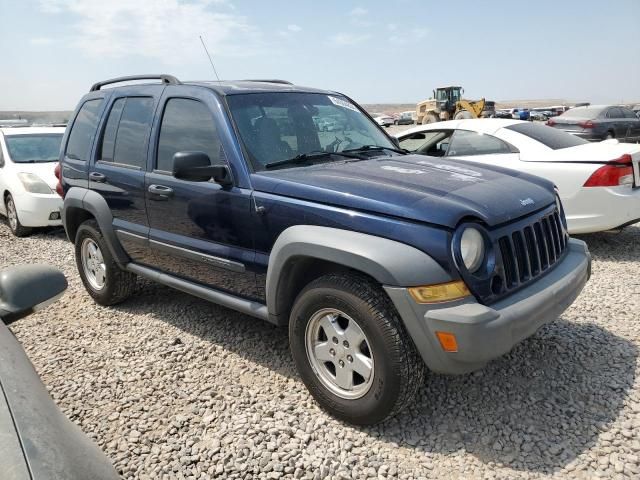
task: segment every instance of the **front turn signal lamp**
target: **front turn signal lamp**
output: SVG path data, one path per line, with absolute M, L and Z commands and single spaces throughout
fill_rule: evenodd
M 454 300 L 466 297 L 471 294 L 468 288 L 464 282 L 460 280 L 451 282 L 426 286 L 412 287 L 408 288 L 409 293 L 416 302 L 422 304 L 437 303 Z

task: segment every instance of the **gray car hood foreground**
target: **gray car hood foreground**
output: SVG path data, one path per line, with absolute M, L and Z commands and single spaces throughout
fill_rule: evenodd
M 65 417 L 52 400 L 22 348 L 7 326 L 0 322 L 0 478 L 8 480 L 34 479 L 97 480 L 120 478 L 105 455 L 81 431 L 78 427 Z
M 520 172 L 469 162 L 416 155 L 376 157 L 368 160 L 331 162 L 312 166 L 304 166 L 260 172 L 251 176 L 255 190 L 307 200 L 420 221 L 454 228 L 462 219 L 473 217 L 481 220 L 490 226 L 506 223 L 549 205 L 555 201 L 553 184 L 547 180 Z

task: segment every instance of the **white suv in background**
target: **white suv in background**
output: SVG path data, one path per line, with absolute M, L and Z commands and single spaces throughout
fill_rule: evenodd
M 57 226 L 61 225 L 60 211 L 63 201 L 56 191 L 57 179 L 55 175 L 55 169 L 58 164 L 60 146 L 65 127 L 13 127 L 9 128 L 0 128 L 0 191 L 2 195 L 0 205 L 0 213 L 6 216 L 13 235 L 20 237 L 28 235 L 34 227 Z

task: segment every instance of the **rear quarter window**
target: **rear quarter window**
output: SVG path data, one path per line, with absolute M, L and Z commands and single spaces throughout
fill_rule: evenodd
M 99 118 L 98 116 L 102 103 L 103 99 L 93 99 L 85 102 L 80 109 L 71 128 L 65 154 L 68 158 L 72 159 L 85 161 L 89 158 L 91 145 L 96 129 Z
M 504 128 L 519 133 L 539 142 L 548 147 L 554 150 L 572 147 L 589 143 L 587 140 L 581 138 L 551 127 L 543 125 L 528 122 L 526 123 L 518 123 Z

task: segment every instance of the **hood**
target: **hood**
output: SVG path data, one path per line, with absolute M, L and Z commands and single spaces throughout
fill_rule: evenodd
M 629 154 L 635 159 L 640 157 L 640 146 L 633 144 L 625 143 L 621 143 L 616 140 L 606 140 L 606 141 L 583 144 L 572 147 L 548 151 L 541 155 L 537 152 L 525 152 L 521 153 L 521 160 L 533 162 L 565 162 L 574 163 L 589 162 L 602 163 L 618 159 L 625 154 Z
M 54 192 L 58 181 L 55 176 L 55 168 L 58 163 L 57 161 L 53 162 L 33 163 L 13 163 L 14 172 L 19 173 L 23 172 L 35 174 L 43 180 Z
M 544 207 L 555 201 L 553 184 L 541 178 L 515 171 L 458 160 L 454 161 L 418 155 L 378 157 L 369 160 L 333 162 L 306 167 L 300 167 L 260 172 L 252 175 L 253 187 L 259 191 L 353 209 L 404 218 L 454 228 L 465 217 L 475 217 L 489 226 L 493 226 L 508 222 Z

